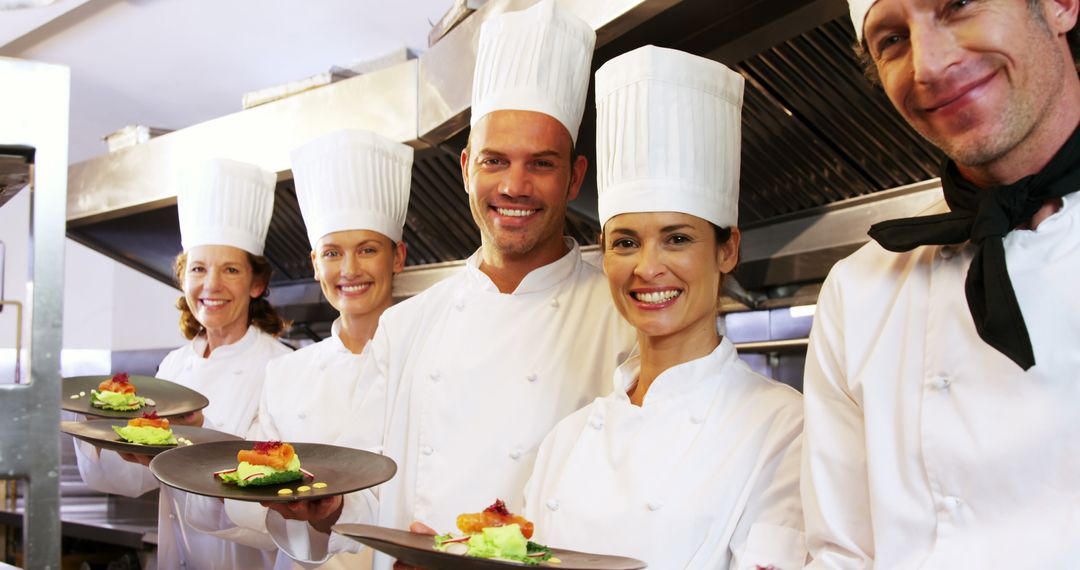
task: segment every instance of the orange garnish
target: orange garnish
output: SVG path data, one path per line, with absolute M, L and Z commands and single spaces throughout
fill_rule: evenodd
M 247 462 L 253 465 L 261 465 L 270 467 L 279 470 L 285 470 L 287 465 L 290 463 L 295 455 L 295 450 L 290 444 L 278 442 L 257 443 L 254 450 L 242 450 L 238 452 L 237 458 L 239 462 Z
M 532 537 L 534 527 L 533 523 L 521 516 L 510 513 L 501 500 L 497 499 L 495 503 L 480 513 L 461 514 L 457 518 L 457 526 L 463 533 L 470 534 L 482 532 L 484 528 L 505 526 L 518 523 L 525 538 L 528 539 Z

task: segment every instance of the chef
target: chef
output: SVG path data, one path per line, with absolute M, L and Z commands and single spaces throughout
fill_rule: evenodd
M 373 385 L 356 404 L 353 424 L 338 443 L 380 452 L 398 462 L 397 476 L 373 491 L 351 495 L 342 513 L 338 504 L 291 503 L 298 512 L 281 511 L 286 515 L 313 521 L 302 542 L 276 511 L 267 520 L 282 549 L 297 558 L 316 562 L 326 554 L 329 525 L 335 520 L 372 522 L 386 527 L 407 528 L 415 520 L 444 531 L 453 529 L 457 514 L 481 509 L 500 496 L 513 510 L 521 507 L 523 489 L 542 437 L 562 418 L 608 390 L 606 379 L 633 345 L 633 333 L 613 307 L 601 272 L 582 261 L 578 244 L 562 235 L 567 202 L 578 194 L 588 162 L 573 151 L 584 106 L 595 35 L 590 27 L 549 0 L 543 0 L 526 10 L 497 15 L 482 26 L 474 83 L 470 141 L 461 156 L 463 183 L 483 244 L 460 273 L 387 310 L 370 345 L 364 376 Z M 359 546 L 335 534 L 330 549 Z M 376 568 L 390 568 L 390 559 L 377 554 Z
M 374 334 L 381 314 L 392 304 L 392 279 L 404 266 L 406 249 L 402 236 L 409 198 L 413 148 L 366 131 L 348 130 L 326 134 L 293 151 L 291 161 L 297 197 L 312 249 L 311 256 L 315 276 L 328 302 L 340 313 L 327 339 L 269 362 L 257 420 L 248 436 L 249 440 L 332 443 L 355 422 L 349 404 L 362 390 L 359 374 L 365 357 L 362 351 Z M 225 501 L 226 517 L 221 517 L 219 500 L 190 495 L 189 502 L 192 524 L 201 530 L 257 547 L 270 539 L 264 524 L 266 509 L 253 502 Z M 353 555 L 342 553 L 322 568 L 345 568 Z M 276 568 L 292 568 L 292 560 L 281 554 Z
M 815 568 L 1080 568 L 1080 349 L 1080 301 L 1076 293 L 1080 270 L 1080 86 L 1073 54 L 1077 52 L 1077 0 L 988 0 L 944 3 L 907 0 L 850 0 L 855 31 L 881 87 L 907 123 L 947 155 L 941 171 L 946 213 L 881 223 L 870 229 L 875 240 L 835 266 L 822 289 L 810 345 L 805 379 L 806 439 L 802 481 L 809 547 Z
M 167 354 L 156 375 L 204 394 L 211 401 L 206 409 L 172 421 L 179 425 L 198 425 L 244 437 L 254 425 L 267 361 L 291 351 L 275 339 L 287 326 L 266 299 L 272 269 L 262 253 L 273 208 L 275 174 L 254 165 L 226 160 L 211 160 L 186 179 L 177 197 L 183 251 L 175 261 L 176 275 L 183 294 L 176 303 L 181 312 L 180 327 L 190 343 Z M 274 556 L 272 541 L 263 545 L 267 550 L 243 546 L 198 532 L 186 523 L 186 493 L 161 486 L 156 567 L 166 569 L 183 568 L 216 569 L 272 567 Z M 146 466 L 151 458 L 97 450 L 88 444 L 76 441 L 77 461 L 83 480 L 98 491 L 136 497 L 160 487 Z
M 740 360 L 730 340 L 717 334 L 716 320 L 721 279 L 737 264 L 739 241 L 737 218 L 743 78 L 720 63 L 674 50 L 646 46 L 612 59 L 596 72 L 598 185 L 600 220 L 603 225 L 604 270 L 616 308 L 636 328 L 639 350 L 614 372 L 614 391 L 562 420 L 543 441 L 526 492 L 526 517 L 537 525 L 534 541 L 562 548 L 635 557 L 656 569 L 801 568 L 806 559 L 798 486 L 802 409 L 801 397 L 795 390 L 757 374 Z

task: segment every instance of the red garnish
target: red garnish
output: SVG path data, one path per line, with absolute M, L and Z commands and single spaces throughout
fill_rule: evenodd
M 129 374 L 123 372 L 117 374 L 112 377 L 112 381 L 123 384 L 129 382 Z
M 471 536 L 464 536 L 461 537 L 450 539 L 443 541 L 442 544 L 459 543 L 464 542 L 468 542 L 471 538 Z
M 267 441 L 265 442 L 258 442 L 254 444 L 253 449 L 254 451 L 265 454 L 270 454 L 284 444 L 280 441 Z
M 504 502 L 500 499 L 496 499 L 495 503 L 483 510 L 483 512 L 487 512 L 496 514 L 504 516 L 508 516 L 511 514 L 508 510 Z
M 298 469 L 306 476 L 312 479 L 316 476 L 312 473 L 302 468 Z
M 141 417 L 145 419 L 150 419 L 155 420 L 160 419 L 157 413 L 156 414 L 156 410 L 152 410 L 151 412 L 147 413 L 144 412 Z

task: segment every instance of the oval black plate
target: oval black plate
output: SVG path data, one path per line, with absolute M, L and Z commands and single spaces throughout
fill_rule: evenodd
M 243 449 L 251 449 L 255 441 L 231 441 L 210 443 L 177 448 L 161 453 L 150 463 L 150 470 L 163 484 L 188 492 L 213 497 L 246 501 L 283 502 L 345 494 L 374 486 L 389 480 L 396 472 L 397 466 L 389 457 L 355 449 L 315 443 L 292 443 L 304 469 L 314 475 L 314 479 L 305 476 L 303 480 L 280 485 L 240 487 L 222 482 L 212 473 L 237 467 L 237 453 Z M 327 487 L 301 492 L 296 489 L 302 485 L 311 486 L 316 482 L 326 483 Z M 284 488 L 292 489 L 293 494 L 279 496 L 278 491 Z
M 81 422 L 63 421 L 60 427 L 62 432 L 87 442 L 99 448 L 132 454 L 154 456 L 165 451 L 181 446 L 222 441 L 239 441 L 243 439 L 227 433 L 200 427 L 174 425 L 170 426 L 175 436 L 191 442 L 191 444 L 166 445 L 147 445 L 131 443 L 120 439 L 111 426 L 126 426 L 127 420 L 97 419 Z
M 361 524 L 340 524 L 332 526 L 334 531 L 393 557 L 404 564 L 424 568 L 455 570 L 502 570 L 527 566 L 521 563 L 471 557 L 442 552 L 434 549 L 434 537 L 395 529 Z M 594 554 L 552 548 L 552 554 L 560 560 L 558 564 L 541 563 L 538 567 L 557 568 L 563 570 L 639 570 L 647 567 L 645 563 L 632 558 Z
M 112 376 L 83 376 L 64 378 L 62 384 L 62 409 L 68 411 L 86 415 L 107 418 L 129 418 L 140 417 L 145 412 L 155 410 L 160 417 L 172 417 L 184 415 L 204 408 L 209 405 L 209 400 L 201 393 L 176 383 L 154 377 L 131 375 L 129 379 L 136 389 L 136 395 L 152 400 L 154 405 L 148 404 L 140 409 L 132 411 L 106 410 L 92 406 L 90 402 L 90 392 L 97 389 L 99 384 Z

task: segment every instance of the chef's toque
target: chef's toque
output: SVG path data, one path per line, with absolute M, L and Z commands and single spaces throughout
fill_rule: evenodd
M 273 209 L 276 174 L 252 164 L 223 159 L 212 159 L 203 164 L 184 179 L 177 197 L 177 204 L 183 251 L 204 245 L 228 245 L 261 257 Z
M 370 132 L 358 130 L 340 130 L 320 137 L 292 151 L 291 161 L 297 197 L 313 251 L 319 239 L 330 233 L 351 230 L 370 230 L 383 234 L 395 243 L 401 240 L 409 201 L 413 148 Z
M 878 0 L 848 0 L 850 15 L 856 35 L 857 41 L 862 42 L 863 38 L 863 29 L 865 18 L 870 9 Z
M 596 34 L 588 23 L 558 7 L 554 0 L 542 0 L 526 10 L 507 13 L 490 19 L 482 24 L 473 83 L 471 127 L 488 113 L 499 110 L 520 110 L 544 113 L 556 119 L 566 127 L 575 143 L 582 117 L 589 81 L 590 67 Z
M 596 72 L 598 191 L 600 226 L 616 215 L 637 212 L 678 212 L 700 217 L 720 227 L 737 225 L 738 188 L 740 167 L 741 115 L 744 80 L 741 75 L 714 61 L 671 49 L 645 46 L 612 59 Z

